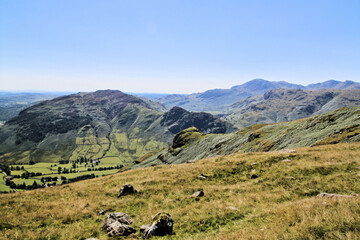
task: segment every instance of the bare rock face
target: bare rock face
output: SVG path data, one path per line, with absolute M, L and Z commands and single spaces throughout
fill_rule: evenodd
M 126 184 L 122 186 L 119 192 L 118 197 L 118 198 L 126 195 L 133 194 L 137 193 L 138 191 L 130 184 Z
M 357 195 L 359 194 L 353 193 L 350 195 L 333 194 L 326 193 L 321 193 L 316 196 L 319 198 L 351 198 L 359 196 Z
M 169 213 L 161 212 L 156 215 L 153 219 L 152 223 L 149 227 L 147 226 L 143 226 L 145 229 L 143 233 L 144 240 L 151 237 L 154 236 L 159 236 L 172 235 L 173 233 L 173 220 Z

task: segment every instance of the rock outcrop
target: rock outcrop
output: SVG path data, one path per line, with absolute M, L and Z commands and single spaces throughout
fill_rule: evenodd
M 109 237 L 122 236 L 128 236 L 132 234 L 136 233 L 136 229 L 132 228 L 134 227 L 128 226 L 133 222 L 130 217 L 126 214 L 125 213 L 115 212 L 116 213 L 111 213 L 107 215 L 103 222 L 102 226 L 102 230 L 106 231 Z
M 151 237 L 154 236 L 159 236 L 172 235 L 173 233 L 173 220 L 170 214 L 163 212 L 157 214 L 155 214 L 157 215 L 153 218 L 152 223 L 149 227 L 144 226 L 144 228 L 146 228 L 143 233 L 143 237 L 146 239 Z
M 138 191 L 130 184 L 126 184 L 122 186 L 119 192 L 118 197 L 119 198 L 126 195 L 138 193 Z

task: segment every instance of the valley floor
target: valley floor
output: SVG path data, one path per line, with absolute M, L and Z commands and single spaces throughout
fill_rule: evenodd
M 349 195 L 353 193 L 360 193 L 360 143 L 347 143 L 295 149 L 296 153 L 267 152 L 251 153 L 237 153 L 225 156 L 199 160 L 194 163 L 174 165 L 167 165 L 138 169 L 103 177 L 50 188 L 0 195 L 0 239 L 86 239 L 92 237 L 100 239 L 108 239 L 105 232 L 101 231 L 101 223 L 105 216 L 98 216 L 98 212 L 104 209 L 127 213 L 135 222 L 131 225 L 139 230 L 141 225 L 150 223 L 153 216 L 157 213 L 163 211 L 170 213 L 174 220 L 175 235 L 153 239 L 360 239 L 360 196 L 348 198 L 318 198 L 318 194 L 323 192 Z M 118 199 L 117 194 L 121 186 L 126 183 L 130 183 L 140 192 L 135 195 L 129 195 Z M 190 197 L 194 192 L 202 189 L 206 195 L 199 198 Z M 206 178 L 198 178 L 202 173 Z

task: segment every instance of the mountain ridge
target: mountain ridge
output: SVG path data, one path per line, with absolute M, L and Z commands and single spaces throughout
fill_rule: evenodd
M 174 106 L 178 106 L 190 111 L 204 111 L 216 114 L 225 112 L 222 111 L 232 104 L 242 99 L 252 96 L 262 94 L 269 90 L 279 88 L 311 90 L 325 89 L 329 88 L 340 89 L 360 89 L 360 83 L 348 80 L 344 82 L 334 80 L 330 80 L 322 83 L 310 84 L 306 86 L 289 83 L 285 81 L 270 81 L 262 79 L 254 79 L 240 85 L 236 85 L 228 89 L 211 89 L 204 92 L 190 94 L 188 95 L 172 94 L 156 99 L 158 101 L 163 104 L 166 108 L 170 108 Z

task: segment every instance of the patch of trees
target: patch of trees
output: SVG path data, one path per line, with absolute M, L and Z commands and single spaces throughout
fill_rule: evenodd
M 14 167 L 15 166 L 11 166 L 9 167 L 11 171 L 18 170 L 16 171 L 24 170 L 24 166 L 20 166 L 22 167 L 18 166 Z
M 0 169 L 8 175 L 12 174 L 11 173 L 11 171 L 8 165 L 4 164 L 0 164 Z
M 88 168 L 88 171 L 102 171 L 116 169 L 120 169 L 124 166 L 122 165 L 118 165 L 116 166 L 106 167 L 92 168 Z
M 79 181 L 89 179 L 95 178 L 96 177 L 95 174 L 86 174 L 88 175 L 84 175 L 69 179 L 64 179 L 62 182 L 62 184 L 65 184 Z
M 38 185 L 36 181 L 34 181 L 32 185 L 27 185 L 23 182 L 22 184 L 16 184 L 12 181 L 10 180 L 8 180 L 4 183 L 7 185 L 11 188 L 14 189 L 33 190 L 32 189 L 40 188 L 44 187 L 43 185 L 39 184 Z M 56 186 L 56 183 L 55 184 Z
M 15 178 L 22 178 L 26 179 L 31 178 L 36 176 L 40 176 L 43 174 L 40 172 L 30 172 L 26 171 L 24 172 L 20 175 L 11 175 Z

